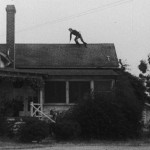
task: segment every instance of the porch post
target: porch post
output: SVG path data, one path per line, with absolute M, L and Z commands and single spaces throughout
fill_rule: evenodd
M 40 100 L 41 110 L 43 113 L 43 97 L 44 99 L 43 95 L 44 89 L 43 87 L 41 88 L 40 89 Z
M 91 92 L 94 92 L 94 80 L 91 80 L 90 85 Z
M 69 81 L 66 81 L 66 104 L 69 104 Z
M 143 118 L 144 126 L 147 122 L 147 116 L 146 109 L 144 109 L 143 112 Z
M 31 117 L 33 117 L 33 102 L 30 103 L 30 109 L 31 107 L 30 111 L 31 109 Z
M 115 82 L 116 81 L 112 80 L 111 87 L 112 90 L 114 87 Z
M 94 98 L 94 94 L 93 96 L 94 92 L 93 94 L 94 90 L 94 80 L 91 80 L 90 84 L 91 94 L 93 100 Z

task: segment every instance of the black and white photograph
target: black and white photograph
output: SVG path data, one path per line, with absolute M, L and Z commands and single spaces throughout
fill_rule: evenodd
M 33 149 L 42 150 L 146 150 L 150 149 L 150 0 L 0 0 L 0 150 L 16 150 L 20 149 L 29 150 Z

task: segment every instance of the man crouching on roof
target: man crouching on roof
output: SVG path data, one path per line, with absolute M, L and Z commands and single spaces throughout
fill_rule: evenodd
M 84 41 L 81 34 L 79 34 L 81 33 L 77 31 L 72 29 L 72 28 L 67 29 L 70 31 L 70 42 L 72 38 L 72 35 L 76 36 L 75 37 L 75 39 L 74 39 L 77 45 L 80 46 L 79 42 L 78 41 L 79 38 L 83 43 L 85 47 L 87 47 L 87 43 L 85 42 Z

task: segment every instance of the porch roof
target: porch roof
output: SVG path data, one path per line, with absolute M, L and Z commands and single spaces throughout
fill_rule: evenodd
M 104 76 L 102 75 L 109 76 L 116 76 L 119 74 L 117 73 L 113 70 L 109 69 L 19 69 L 3 68 L 5 69 L 0 69 L 0 76 L 11 77 L 38 77 L 40 78 L 45 75 L 54 76 L 54 75 L 59 76 L 70 75 L 73 76 L 71 75 L 79 76 L 77 75 L 88 76 Z
M 46 75 L 55 75 L 59 76 L 64 75 L 81 75 L 88 76 L 103 75 L 107 76 L 110 75 L 108 76 L 112 75 L 114 76 L 118 75 L 115 71 L 108 69 L 109 70 L 103 69 L 104 70 L 98 69 L 45 69 L 39 70 L 35 69 L 35 72 L 38 73 Z
M 41 80 L 41 76 L 42 77 L 40 73 L 37 73 L 33 71 L 27 70 L 21 70 L 9 68 L 0 68 L 0 76 L 3 77 L 15 77 L 28 78 L 26 77 L 35 78 L 40 78 Z

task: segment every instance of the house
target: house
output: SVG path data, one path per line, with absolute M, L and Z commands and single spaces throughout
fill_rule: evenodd
M 30 102 L 35 102 L 31 104 L 34 108 L 36 102 L 40 107 L 35 110 L 41 109 L 40 110 L 44 115 L 49 113 L 50 109 L 54 109 L 58 111 L 65 110 L 76 103 L 80 100 L 84 99 L 90 93 L 94 91 L 99 93 L 108 92 L 112 92 L 116 82 L 118 74 L 115 72 L 118 68 L 118 61 L 116 53 L 114 44 L 109 43 L 101 44 L 88 44 L 87 48 L 83 47 L 85 46 L 78 47 L 74 44 L 41 44 L 37 43 L 33 44 L 19 44 L 15 43 L 15 16 L 16 10 L 14 5 L 9 5 L 6 7 L 7 17 L 7 40 L 6 44 L 0 44 L 0 57 L 1 55 L 0 64 L 0 78 L 6 80 L 1 80 L 0 89 L 9 95 L 10 95 L 10 98 L 17 99 L 23 103 L 23 107 L 22 110 L 19 110 L 19 116 L 28 116 L 34 113 L 33 109 L 30 109 Z M 38 90 L 33 90 L 32 85 L 31 87 L 32 83 L 36 83 Z M 11 82 L 7 79 L 12 79 Z

